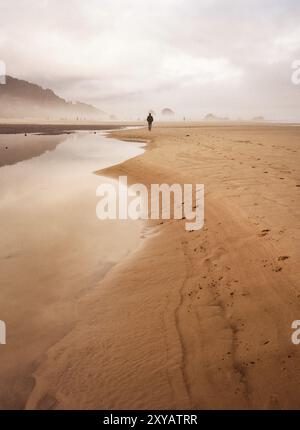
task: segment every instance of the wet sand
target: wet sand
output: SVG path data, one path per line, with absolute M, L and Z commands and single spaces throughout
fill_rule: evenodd
M 145 153 L 120 165 L 98 172 L 109 176 L 128 175 L 132 181 L 144 183 L 200 183 L 205 185 L 205 226 L 201 231 L 185 232 L 184 220 L 150 221 L 144 234 L 145 238 L 135 252 L 120 260 L 91 291 L 77 300 L 78 323 L 59 341 L 49 349 L 33 372 L 34 382 L 26 403 L 27 409 L 112 409 L 141 408 L 145 409 L 184 408 L 210 409 L 299 408 L 300 347 L 291 342 L 291 323 L 300 317 L 299 254 L 299 194 L 300 190 L 299 161 L 300 127 L 265 125 L 199 125 L 174 124 L 155 127 L 150 135 L 146 129 L 115 132 L 113 136 L 128 140 L 151 140 Z
M 0 135 L 0 144 L 7 144 L 8 159 L 1 158 L 0 179 L 1 198 L 0 209 L 1 240 L 0 245 L 0 277 L 1 291 L 0 314 L 7 327 L 7 345 L 0 345 L 0 409 L 23 409 L 34 384 L 33 371 L 44 361 L 47 349 L 68 333 L 82 317 L 77 306 L 78 299 L 91 290 L 115 264 L 139 245 L 142 225 L 136 222 L 100 221 L 96 218 L 96 188 L 104 180 L 93 173 L 99 165 L 108 166 L 143 152 L 139 145 L 125 144 L 116 140 L 111 141 L 98 134 L 82 132 L 77 134 L 56 136 L 20 135 Z

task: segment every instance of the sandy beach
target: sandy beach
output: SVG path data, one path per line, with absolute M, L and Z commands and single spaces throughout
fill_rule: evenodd
M 156 125 L 151 134 L 145 129 L 112 132 L 112 137 L 127 140 L 150 140 L 146 152 L 119 165 L 103 170 L 99 174 L 112 177 L 127 175 L 131 181 L 143 183 L 199 183 L 205 185 L 205 225 L 201 231 L 185 232 L 184 220 L 150 221 L 143 231 L 139 246 L 110 269 L 94 288 L 77 299 L 77 322 L 62 339 L 49 348 L 33 373 L 34 383 L 26 403 L 26 409 L 210 409 L 299 408 L 300 347 L 291 342 L 291 322 L 299 319 L 300 297 L 299 274 L 299 149 L 300 127 L 289 125 L 253 124 L 175 124 Z
M 220 425 L 244 423 L 287 424 L 288 414 L 277 411 L 300 411 L 300 44 L 300 0 L 250 1 L 180 1 L 98 0 L 0 1 L 0 423 L 2 414 L 13 424 L 24 426 L 26 419 L 42 428 L 45 422 L 79 426 L 124 425 L 133 429 L 146 424 Z

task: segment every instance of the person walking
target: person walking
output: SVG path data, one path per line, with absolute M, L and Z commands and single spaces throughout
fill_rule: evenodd
M 152 124 L 154 120 L 154 119 L 151 113 L 152 112 L 150 112 L 147 118 L 148 125 L 148 129 L 150 132 L 152 128 Z

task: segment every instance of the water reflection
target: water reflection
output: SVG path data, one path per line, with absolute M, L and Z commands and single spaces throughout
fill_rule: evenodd
M 0 167 L 7 165 L 11 165 L 21 161 L 27 160 L 40 155 L 48 151 L 52 151 L 61 143 L 66 139 L 67 135 L 53 135 L 47 136 L 33 135 L 27 136 L 19 134 L 14 135 L 10 134 L 8 135 L 0 135 Z
M 76 303 L 85 291 L 98 285 L 106 271 L 138 245 L 142 226 L 138 221 L 98 220 L 96 216 L 96 189 L 102 179 L 92 172 L 121 162 L 143 152 L 143 146 L 106 138 L 103 134 L 82 132 L 69 135 L 49 136 L 1 136 L 1 146 L 7 141 L 12 148 L 15 144 L 15 155 L 1 160 L 0 177 L 0 227 L 1 231 L 0 252 L 0 284 L 1 288 L 0 319 L 6 321 L 8 336 L 7 345 L 0 350 L 0 408 L 22 407 L 32 387 L 30 377 L 34 364 L 49 347 L 68 331 L 78 318 Z M 30 148 L 23 150 L 27 144 Z

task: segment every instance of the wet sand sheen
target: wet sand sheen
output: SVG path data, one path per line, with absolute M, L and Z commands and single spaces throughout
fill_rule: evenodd
M 97 202 L 96 189 L 102 179 L 92 173 L 97 169 L 118 163 L 142 153 L 141 145 L 127 143 L 105 138 L 104 135 L 85 132 L 70 135 L 50 136 L 0 136 L 0 146 L 7 145 L 11 155 L 12 151 L 28 160 L 22 161 L 13 155 L 8 164 L 19 163 L 0 167 L 0 187 L 1 191 L 0 212 L 1 235 L 0 250 L 0 277 L 1 291 L 0 316 L 7 324 L 7 345 L 1 347 L 0 368 L 0 408 L 23 408 L 34 383 L 32 372 L 43 359 L 44 352 L 67 333 L 78 320 L 77 300 L 86 292 L 92 289 L 108 270 L 136 247 L 140 240 L 142 223 L 129 221 L 98 221 L 95 211 Z M 32 153 L 19 151 L 15 138 L 24 149 L 22 139 L 27 141 Z M 43 143 L 49 152 L 36 157 Z

